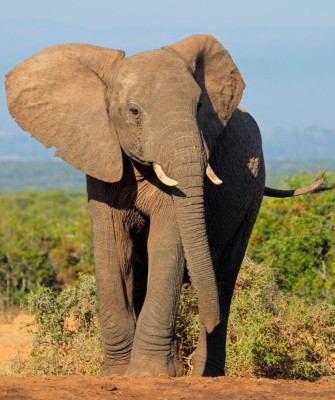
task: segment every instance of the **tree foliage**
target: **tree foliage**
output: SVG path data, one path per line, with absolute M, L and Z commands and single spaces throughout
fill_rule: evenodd
M 17 304 L 28 292 L 42 286 L 60 288 L 65 284 L 73 281 L 79 271 L 87 272 L 92 271 L 92 254 L 91 227 L 88 219 L 86 203 L 82 194 L 73 194 L 57 191 L 40 193 L 29 192 L 16 195 L 0 195 L 0 291 L 1 307 Z
M 83 194 L 58 191 L 48 192 L 26 192 L 19 194 L 0 195 L 0 307 L 19 303 L 29 291 L 41 286 L 61 289 L 65 284 L 73 282 L 79 272 L 93 272 L 93 260 L 91 226 L 88 217 L 86 201 Z M 280 288 L 298 295 L 314 299 L 323 298 L 334 302 L 335 270 L 335 190 L 315 195 L 308 195 L 292 199 L 264 199 L 250 242 L 248 250 L 250 257 L 258 263 L 267 263 L 271 265 Z M 309 184 L 313 178 L 309 174 L 300 175 L 287 181 L 289 186 L 294 187 Z
M 335 289 L 335 190 L 288 199 L 264 199 L 249 245 L 248 252 L 251 258 L 258 263 L 270 263 L 275 273 L 275 277 L 280 288 L 300 296 L 314 299 L 321 298 L 331 301 L 335 301 L 334 295 Z M 306 185 L 311 182 L 311 176 L 307 174 L 300 174 L 299 177 L 294 177 L 287 180 L 289 187 L 293 188 Z

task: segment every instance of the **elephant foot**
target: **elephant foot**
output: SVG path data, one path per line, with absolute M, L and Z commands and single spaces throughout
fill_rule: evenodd
M 204 364 L 194 363 L 193 369 L 192 372 L 192 376 L 197 377 L 216 377 L 223 376 L 225 375 L 224 370 L 225 369 L 220 368 L 217 366 L 211 366 Z
M 183 375 L 183 368 L 181 364 L 175 360 L 171 359 L 168 360 L 155 357 L 146 356 L 136 357 L 136 360 L 132 361 L 126 373 L 127 375 L 138 376 L 167 376 L 174 377 Z
M 128 366 L 129 368 L 129 363 L 125 364 L 113 365 L 109 365 L 109 364 L 105 362 L 101 368 L 99 372 L 99 374 L 103 376 L 107 376 L 117 374 L 122 375 L 126 373 Z

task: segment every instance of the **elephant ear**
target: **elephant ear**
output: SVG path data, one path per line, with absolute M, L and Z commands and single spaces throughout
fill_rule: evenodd
M 194 77 L 202 91 L 202 106 L 199 113 L 200 125 L 206 136 L 207 145 L 211 148 L 222 128 L 226 126 L 233 112 L 239 104 L 245 87 L 245 84 L 239 71 L 228 52 L 215 38 L 209 35 L 193 35 L 171 46 L 163 48 L 173 50 L 185 59 L 193 73 Z M 221 128 L 212 121 L 218 118 L 221 123 Z M 215 137 L 208 137 L 210 135 Z
M 104 181 L 115 182 L 121 179 L 123 171 L 121 150 L 116 133 L 110 123 L 106 98 L 106 90 L 115 62 L 124 57 L 124 52 L 95 46 L 80 44 L 69 44 L 50 47 L 23 62 L 7 74 L 6 87 L 8 106 L 10 113 L 22 129 L 28 132 L 47 147 L 55 146 L 57 150 L 55 155 L 87 174 Z

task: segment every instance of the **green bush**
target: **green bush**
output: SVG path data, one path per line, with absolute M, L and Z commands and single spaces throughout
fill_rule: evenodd
M 258 265 L 246 260 L 239 277 L 231 310 L 227 355 L 227 373 L 234 376 L 243 373 L 259 376 L 313 379 L 334 373 L 335 366 L 334 345 L 334 314 L 335 262 L 335 190 L 321 194 L 305 196 L 293 199 L 265 199 L 247 250 Z M 67 374 L 74 373 L 96 373 L 103 358 L 95 308 L 95 289 L 92 277 L 82 277 L 73 287 L 79 272 L 93 272 L 93 260 L 91 226 L 88 218 L 86 203 L 83 195 L 53 191 L 42 193 L 26 193 L 0 196 L 0 310 L 24 300 L 28 292 L 33 291 L 28 297 L 28 309 L 36 318 L 35 346 L 30 360 L 12 365 L 14 369 L 38 374 L 47 373 Z M 190 370 L 192 357 L 198 334 L 197 302 L 190 286 L 183 290 L 177 327 L 185 370 Z M 302 175 L 289 181 L 291 187 L 301 186 L 311 182 L 311 175 Z M 311 299 L 314 304 L 308 304 L 306 299 Z
M 281 289 L 299 296 L 314 299 L 324 299 L 334 303 L 335 281 L 335 190 L 327 192 L 288 199 L 264 199 L 262 206 L 249 243 L 248 251 L 249 257 L 258 263 L 270 263 L 275 273 L 275 278 Z M 308 174 L 300 174 L 300 177 L 294 177 L 288 180 L 289 186 L 292 188 L 306 185 L 314 179 Z
M 40 288 L 34 293 L 30 293 L 27 297 L 27 311 L 35 317 L 35 327 L 33 331 L 34 339 L 33 348 L 29 360 L 17 359 L 12 362 L 11 369 L 12 374 L 36 375 L 53 374 L 57 375 L 82 374 L 97 374 L 103 359 L 103 350 L 97 317 L 95 280 L 91 275 L 80 275 L 78 280 L 74 286 L 69 286 L 60 293 L 48 288 Z
M 258 265 L 246 259 L 242 267 L 236 286 L 231 310 L 228 335 L 227 362 L 227 374 L 232 375 L 245 374 L 272 378 L 303 379 L 315 380 L 322 376 L 333 375 L 335 371 L 335 306 L 321 300 L 310 304 L 303 299 L 293 295 L 286 294 L 279 290 L 271 267 Z
M 93 270 L 93 262 L 91 232 L 91 226 L 87 214 L 87 206 L 82 194 L 77 195 L 58 191 L 36 193 L 25 193 L 14 195 L 0 195 L 0 309 L 7 308 L 12 305 L 18 305 L 28 292 L 42 286 L 57 288 L 62 288 L 64 284 L 73 283 L 76 278 L 78 272 L 89 272 Z
M 314 380 L 322 376 L 334 374 L 335 370 L 335 305 L 320 301 L 310 306 L 298 297 L 283 294 L 277 287 L 271 267 L 257 265 L 246 258 L 239 276 L 231 308 L 228 336 L 226 375 L 245 375 L 275 378 L 305 379 Z M 36 325 L 34 349 L 29 360 L 18 362 L 12 367 L 13 373 L 54 374 L 95 374 L 99 370 L 103 355 L 96 310 L 96 291 L 93 277 L 82 275 L 75 286 L 68 287 L 61 293 L 42 288 L 28 296 L 28 310 L 35 317 Z M 183 288 L 182 298 L 177 325 L 177 332 L 180 342 L 180 347 L 186 372 L 190 372 L 192 355 L 195 349 L 199 329 L 196 298 L 190 286 Z
M 181 296 L 179 309 L 176 326 L 176 333 L 179 343 L 179 349 L 181 356 L 181 358 L 184 368 L 186 374 L 190 374 L 192 369 L 192 359 L 198 338 L 199 332 L 198 303 L 192 285 L 186 284 L 188 285 L 183 285 Z
M 93 272 L 93 256 L 91 230 L 85 197 L 82 193 L 68 193 L 60 191 L 30 192 L 18 194 L 0 195 L 0 310 L 14 304 L 18 305 L 28 292 L 42 286 L 60 289 L 74 282 L 79 272 Z M 322 298 L 334 302 L 335 276 L 335 190 L 321 194 L 303 196 L 293 199 L 264 199 L 262 207 L 251 238 L 248 250 L 250 257 L 258 263 L 271 263 L 280 288 L 303 297 L 309 297 L 313 299 Z M 309 184 L 314 178 L 307 174 L 300 174 L 299 178 L 295 177 L 289 180 L 288 186 L 294 187 Z

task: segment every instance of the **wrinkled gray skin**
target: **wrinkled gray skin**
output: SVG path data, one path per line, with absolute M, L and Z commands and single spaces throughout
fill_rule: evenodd
M 175 324 L 185 266 L 198 294 L 201 329 L 195 357 L 193 376 L 216 376 L 224 374 L 226 332 L 230 304 L 236 279 L 263 196 L 265 175 L 260 132 L 255 121 L 248 113 L 237 108 L 244 86 L 243 80 L 225 49 L 212 36 L 198 35 L 186 39 L 170 47 L 124 58 L 122 52 L 85 45 L 66 45 L 52 47 L 25 61 L 8 74 L 6 84 L 9 110 L 21 127 L 47 146 L 57 146 L 57 155 L 86 173 L 89 209 L 93 225 L 95 262 L 99 301 L 99 315 L 106 354 L 102 374 L 125 373 L 137 375 L 180 375 L 182 371 L 178 359 L 175 341 Z M 176 187 L 165 186 L 156 176 L 152 167 L 153 162 L 159 163 L 167 176 L 179 182 Z M 205 177 L 207 161 L 224 184 L 216 186 Z

